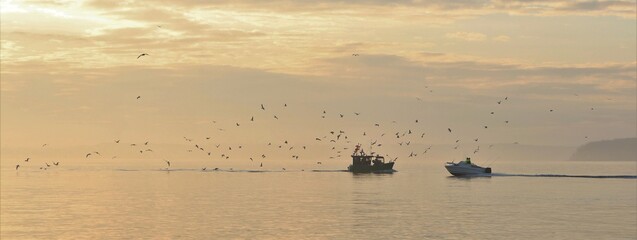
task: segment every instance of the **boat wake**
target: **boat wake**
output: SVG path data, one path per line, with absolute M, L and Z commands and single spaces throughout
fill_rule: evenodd
M 312 172 L 350 172 L 347 170 L 312 170 Z
M 637 179 L 637 175 L 578 175 L 556 174 L 517 174 L 497 173 L 493 173 L 489 175 L 491 176 L 514 177 L 537 177 L 560 178 L 589 178 L 610 179 Z
M 225 172 L 248 173 L 271 173 L 294 172 L 306 172 L 304 171 L 311 172 L 347 172 L 347 170 L 261 170 L 239 169 L 223 169 L 219 168 L 215 169 L 208 169 L 182 168 L 172 168 L 170 169 L 163 168 L 159 169 L 114 169 L 114 171 L 129 172 L 149 171 L 170 172 Z

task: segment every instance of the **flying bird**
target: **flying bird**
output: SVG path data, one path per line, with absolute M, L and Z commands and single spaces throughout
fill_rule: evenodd
M 20 166 L 19 163 L 18 166 L 17 164 L 15 168 L 17 171 Z
M 142 96 L 137 96 L 136 99 L 140 99 L 141 97 Z
M 26 162 L 27 162 L 31 159 L 29 158 L 27 158 L 23 161 Z
M 171 165 L 170 161 L 166 160 L 164 160 L 167 164 L 169 168 Z
M 140 54 L 137 58 L 138 59 L 143 56 L 147 56 L 150 54 L 144 53 Z
M 261 104 L 261 109 L 264 110 L 265 110 L 265 108 L 263 104 Z
M 452 133 L 451 132 L 453 131 L 449 128 L 448 127 L 448 132 Z

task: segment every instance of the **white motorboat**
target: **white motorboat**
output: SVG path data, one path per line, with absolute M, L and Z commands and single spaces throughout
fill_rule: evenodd
M 465 161 L 461 161 L 457 163 L 453 162 L 446 162 L 445 167 L 452 175 L 457 176 L 478 175 L 491 174 L 491 168 L 489 167 L 481 167 L 472 163 L 471 162 L 470 158 L 466 158 L 466 160 Z

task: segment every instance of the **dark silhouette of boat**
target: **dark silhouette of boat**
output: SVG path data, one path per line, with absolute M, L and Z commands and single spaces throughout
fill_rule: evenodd
M 393 167 L 395 162 L 391 161 L 385 162 L 384 157 L 377 155 L 367 155 L 364 151 L 360 149 L 360 145 L 357 145 L 353 154 L 352 155 L 352 164 L 348 166 L 348 171 L 355 173 L 394 173 Z

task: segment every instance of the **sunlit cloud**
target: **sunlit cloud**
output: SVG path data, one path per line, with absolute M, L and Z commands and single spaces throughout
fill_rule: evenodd
M 466 41 L 483 41 L 486 39 L 486 35 L 481 33 L 471 32 L 456 32 L 454 33 L 447 33 L 445 36 L 448 38 L 461 40 Z
M 491 38 L 495 41 L 502 42 L 508 42 L 510 39 L 510 37 L 505 35 L 501 35 Z

